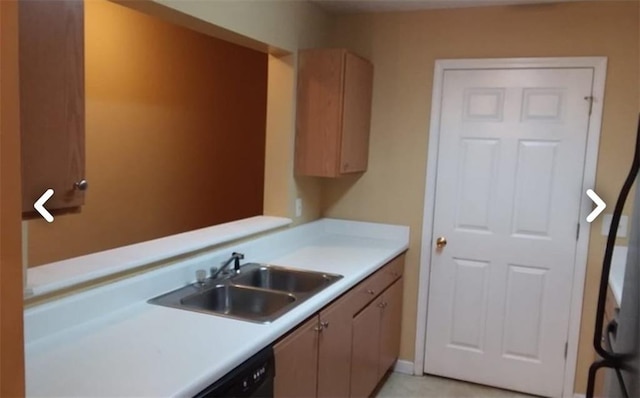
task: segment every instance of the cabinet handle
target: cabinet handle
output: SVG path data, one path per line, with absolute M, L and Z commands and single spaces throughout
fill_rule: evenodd
M 384 304 L 382 301 L 380 304 L 379 302 L 377 306 L 382 309 L 383 307 L 384 309 Z
M 88 184 L 87 180 L 83 179 L 81 179 L 81 180 L 74 183 L 74 188 L 77 190 L 82 191 L 86 191 L 88 188 Z
M 315 328 L 313 330 L 319 333 L 320 331 L 321 333 L 324 328 L 322 324 L 318 325 L 320 326 L 313 327 Z
M 375 293 L 375 291 L 371 289 L 367 289 L 366 292 L 367 293 L 371 295 L 374 295 Z
M 327 329 L 329 327 L 329 323 L 328 321 L 324 321 L 320 323 L 321 328 L 323 329 Z
M 394 271 L 391 273 L 393 277 L 397 277 L 400 276 L 400 273 L 396 271 Z

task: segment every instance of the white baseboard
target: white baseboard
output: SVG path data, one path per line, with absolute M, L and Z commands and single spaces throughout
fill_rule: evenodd
M 394 370 L 394 372 L 411 375 L 415 374 L 414 373 L 414 363 L 410 361 L 402 360 L 397 360 L 393 370 Z

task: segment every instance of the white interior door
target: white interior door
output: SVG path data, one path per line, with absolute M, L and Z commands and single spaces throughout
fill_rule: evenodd
M 560 396 L 562 391 L 578 225 L 590 105 L 583 97 L 591 95 L 593 75 L 592 68 L 445 70 L 441 108 L 433 237 L 446 237 L 447 245 L 439 249 L 433 241 L 424 372 L 546 396 Z

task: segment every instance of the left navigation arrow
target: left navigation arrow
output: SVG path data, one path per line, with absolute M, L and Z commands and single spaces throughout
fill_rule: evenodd
M 34 209 L 49 223 L 53 222 L 54 218 L 44 207 L 44 204 L 52 197 L 54 193 L 54 189 L 48 189 L 34 204 Z

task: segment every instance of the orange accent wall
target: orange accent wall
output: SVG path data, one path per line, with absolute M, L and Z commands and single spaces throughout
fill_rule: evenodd
M 163 21 L 108 1 L 85 1 L 86 136 L 87 199 L 81 213 L 60 216 L 51 224 L 36 219 L 28 223 L 28 253 L 29 267 L 260 214 L 263 209 L 267 80 L 267 54 L 219 40 Z

